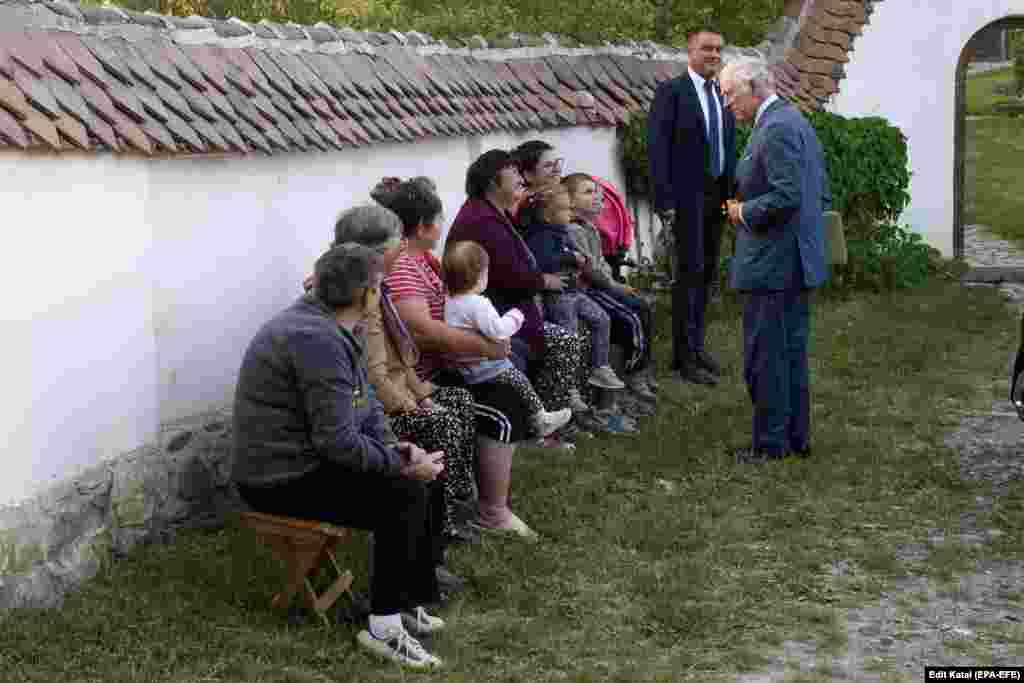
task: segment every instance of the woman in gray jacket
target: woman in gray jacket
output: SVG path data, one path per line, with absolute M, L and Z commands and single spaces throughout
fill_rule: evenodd
M 444 499 L 431 484 L 443 468 L 443 452 L 427 453 L 413 444 L 396 440 L 368 379 L 362 327 L 368 305 L 383 279 L 383 264 L 379 253 L 359 245 L 343 245 L 332 248 L 316 262 L 314 290 L 268 321 L 255 335 L 244 356 L 235 395 L 233 478 L 243 499 L 257 511 L 371 530 L 374 534 L 371 614 L 368 629 L 359 633 L 357 643 L 379 656 L 413 668 L 431 668 L 441 663 L 414 638 L 444 628 L 444 621 L 427 613 L 423 607 L 439 598 L 435 569 L 441 557 L 437 525 Z

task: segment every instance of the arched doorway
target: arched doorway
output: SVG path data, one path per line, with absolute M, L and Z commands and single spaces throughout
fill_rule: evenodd
M 985 146 L 991 147 L 992 141 L 984 135 L 1001 126 L 980 122 L 982 116 L 1000 116 L 997 104 L 1001 101 L 996 88 L 1013 81 L 1012 66 L 1006 66 L 1013 56 L 1008 44 L 1010 32 L 1024 29 L 1024 16 L 1013 15 L 992 22 L 975 32 L 964 46 L 958 59 L 956 72 L 954 135 L 954 207 L 953 248 L 955 257 L 964 258 L 966 250 L 966 225 L 977 215 L 976 204 L 987 200 L 979 191 L 978 182 L 986 182 L 978 177 L 978 157 L 985 154 Z M 991 93 L 991 103 L 982 97 Z M 1018 163 L 1024 167 L 1024 157 Z

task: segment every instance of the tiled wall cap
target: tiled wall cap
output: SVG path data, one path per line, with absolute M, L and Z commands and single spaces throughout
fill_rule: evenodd
M 326 42 L 333 42 L 341 39 L 340 34 L 337 28 L 325 22 L 320 21 L 311 27 L 314 28 L 326 35 L 330 35 L 331 37 L 330 41 L 323 41 Z
M 168 18 L 176 29 L 187 29 L 192 30 L 210 28 L 210 23 L 206 18 L 195 15 L 191 15 L 187 17 L 168 16 Z
M 375 55 L 376 51 L 375 47 L 371 44 L 362 40 L 352 45 L 352 51 L 358 54 Z
M 340 39 L 348 43 L 362 43 L 366 42 L 366 38 L 364 34 L 355 30 L 350 27 L 340 27 L 337 31 Z
M 338 42 L 338 37 L 337 33 L 331 26 L 324 24 L 317 24 L 319 25 L 305 27 L 305 31 L 311 41 L 319 45 L 325 43 Z
M 494 49 L 515 49 L 520 47 L 521 43 L 514 33 L 509 35 L 496 38 L 489 42 L 489 48 Z
M 286 39 L 287 37 L 283 30 L 283 28 L 280 24 L 263 19 L 259 22 L 258 26 L 272 33 L 274 38 L 279 39 Z
M 171 27 L 164 16 L 151 11 L 141 12 L 126 10 L 133 23 L 137 25 L 164 30 Z
M 488 49 L 488 43 L 481 35 L 474 35 L 469 37 L 464 41 L 465 45 L 471 49 Z
M 296 40 L 300 41 L 309 39 L 304 26 L 293 22 L 289 22 L 280 26 L 284 38 L 290 40 Z
M 406 44 L 411 47 L 417 47 L 429 45 L 431 41 L 425 35 L 415 31 L 405 32 Z
M 408 38 L 402 33 L 396 30 L 392 30 L 387 33 L 396 40 L 399 44 L 403 46 L 408 46 L 409 42 Z
M 253 35 L 253 31 L 246 25 L 242 23 L 229 20 L 215 20 L 210 22 L 218 37 L 227 38 L 236 38 Z
M 84 21 L 84 17 L 78 4 L 67 0 L 53 0 L 46 5 L 51 11 L 66 17 L 80 21 Z
M 81 6 L 80 10 L 83 16 L 85 23 L 92 25 L 105 25 L 122 24 L 126 22 L 127 17 L 120 12 L 111 7 L 91 6 Z

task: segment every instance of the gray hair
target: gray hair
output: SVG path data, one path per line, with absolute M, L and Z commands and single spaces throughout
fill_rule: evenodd
M 336 221 L 333 244 L 355 243 L 372 248 L 379 248 L 400 240 L 402 236 L 402 221 L 393 211 L 377 204 L 366 204 L 349 209 L 342 213 Z
M 776 93 L 774 74 L 765 60 L 761 58 L 744 56 L 729 61 L 724 67 L 720 76 L 726 76 L 737 84 L 742 91 L 766 98 Z

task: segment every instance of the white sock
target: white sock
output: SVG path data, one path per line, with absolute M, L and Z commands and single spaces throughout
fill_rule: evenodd
M 382 640 L 387 634 L 402 630 L 403 626 L 400 613 L 386 615 L 369 615 L 369 630 L 372 636 Z

